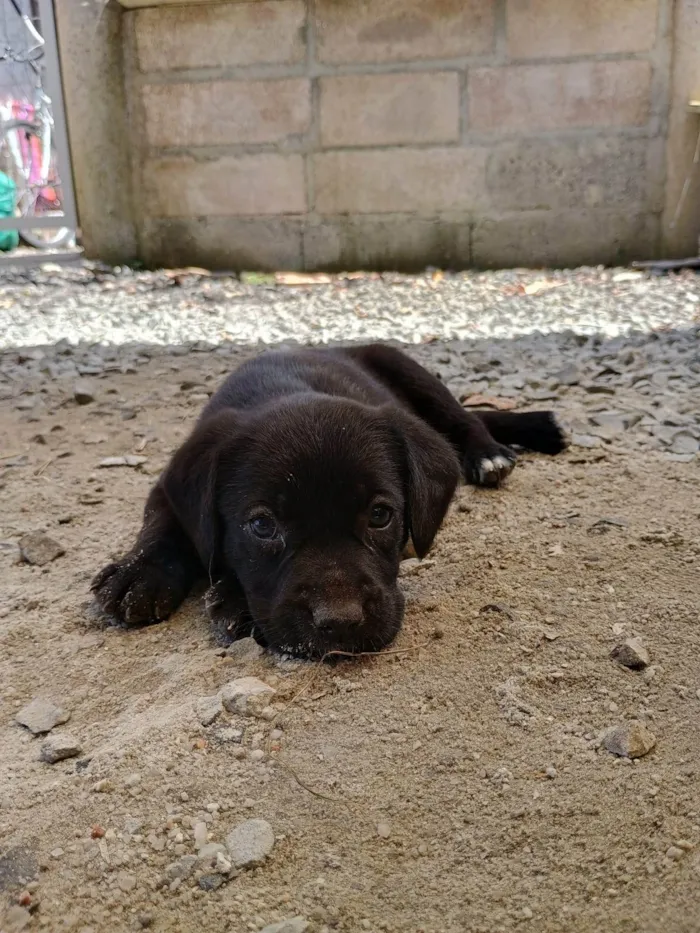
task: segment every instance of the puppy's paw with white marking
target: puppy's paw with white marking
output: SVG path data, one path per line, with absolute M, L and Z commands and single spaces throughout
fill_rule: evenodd
M 471 452 L 465 458 L 465 477 L 468 482 L 474 485 L 493 488 L 499 487 L 513 470 L 517 461 L 516 455 L 510 448 L 494 443 L 493 449 Z

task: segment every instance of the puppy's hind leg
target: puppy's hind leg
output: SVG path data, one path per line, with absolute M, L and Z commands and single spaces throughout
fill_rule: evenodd
M 502 444 L 513 445 L 532 451 L 551 455 L 555 455 L 566 449 L 570 442 L 567 432 L 554 413 L 550 411 L 522 412 L 492 412 L 480 411 L 475 413 L 482 421 L 495 440 Z

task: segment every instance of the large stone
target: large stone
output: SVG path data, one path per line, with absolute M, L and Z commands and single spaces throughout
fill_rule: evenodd
M 638 638 L 631 637 L 626 639 L 612 650 L 611 657 L 620 664 L 634 670 L 641 670 L 647 667 L 650 662 L 650 658 L 649 653 Z
M 148 140 L 153 147 L 278 143 L 306 132 L 310 121 L 310 81 L 305 78 L 287 78 L 276 80 L 244 81 L 219 81 L 190 83 L 145 85 L 143 95 Z
M 40 698 L 36 698 L 18 712 L 15 718 L 18 723 L 28 729 L 36 735 L 48 733 L 56 726 L 67 722 L 70 717 L 70 712 L 56 705 L 52 701 Z
M 320 79 L 320 122 L 321 142 L 324 147 L 380 146 L 407 143 L 440 143 L 458 140 L 460 131 L 460 97 L 458 72 L 328 76 Z
M 400 148 L 384 150 L 343 151 L 318 154 L 314 159 L 316 210 L 322 214 L 415 212 L 433 214 L 437 211 L 452 211 L 485 207 L 485 170 L 487 150 L 481 147 L 465 148 Z
M 187 157 L 174 157 L 149 160 L 145 167 L 145 182 L 147 194 L 147 209 L 152 217 L 302 214 L 306 209 L 303 157 L 298 154 L 259 153 L 255 155 L 228 156 L 203 162 Z
M 643 52 L 651 50 L 655 43 L 657 30 L 658 0 L 585 0 L 507 0 L 506 12 L 509 55 L 513 58 L 560 58 L 575 56 Z
M 370 2 L 363 0 L 319 0 L 316 4 L 317 52 L 320 62 L 360 62 L 409 61 L 413 59 L 446 58 L 489 54 L 494 46 L 495 0 L 448 0 L 432 6 L 421 0 L 385 0 Z
M 59 733 L 48 738 L 41 746 L 40 757 L 41 761 L 50 764 L 54 764 L 63 760 L 78 756 L 82 750 L 80 742 L 73 736 L 67 733 Z
M 620 757 L 639 758 L 649 753 L 656 746 L 656 738 L 639 720 L 629 720 L 611 728 L 603 734 L 603 746 L 611 753 Z
M 531 65 L 517 65 L 471 69 L 469 81 L 469 117 L 471 130 L 481 132 L 527 132 L 592 127 L 623 126 L 642 126 L 647 122 L 650 110 L 651 66 L 647 61 L 630 60 Z
M 32 532 L 23 536 L 19 542 L 20 554 L 23 561 L 32 565 L 43 566 L 63 555 L 65 551 L 64 547 L 47 535 L 41 532 Z
M 226 710 L 231 713 L 236 713 L 244 715 L 255 715 L 268 705 L 276 690 L 255 677 L 243 677 L 232 681 L 221 689 L 221 699 Z
M 240 869 L 251 868 L 262 864 L 271 853 L 275 842 L 274 832 L 270 824 L 262 819 L 251 819 L 240 824 L 231 831 L 227 837 L 226 844 L 233 866 Z
M 163 7 L 142 10 L 136 13 L 134 29 L 139 67 L 143 72 L 188 69 L 246 66 L 261 64 L 295 64 L 303 61 L 305 54 L 305 5 L 303 0 L 260 0 L 254 3 L 227 3 Z

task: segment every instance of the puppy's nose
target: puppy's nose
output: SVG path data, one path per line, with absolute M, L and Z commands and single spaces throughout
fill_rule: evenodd
M 313 609 L 313 624 L 319 631 L 328 632 L 338 631 L 360 625 L 364 618 L 364 608 L 359 600 L 335 600 L 318 603 Z

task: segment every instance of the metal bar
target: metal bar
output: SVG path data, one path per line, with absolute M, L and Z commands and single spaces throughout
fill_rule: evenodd
M 74 228 L 67 216 L 66 215 L 47 215 L 24 217 L 12 217 L 0 218 L 0 231 L 7 230 L 55 229 L 67 227 Z
M 58 39 L 54 14 L 53 0 L 39 0 L 39 12 L 41 31 L 45 40 L 44 53 L 44 67 L 47 86 L 46 90 L 52 102 L 52 111 L 54 119 L 53 133 L 56 141 L 56 151 L 64 210 L 63 226 L 74 228 L 78 226 L 70 158 L 70 151 L 66 123 L 58 48 Z

